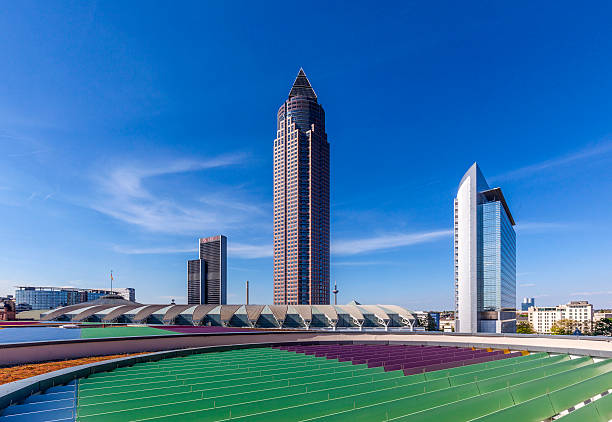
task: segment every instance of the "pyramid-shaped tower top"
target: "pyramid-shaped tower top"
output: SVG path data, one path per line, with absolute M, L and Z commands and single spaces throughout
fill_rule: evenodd
M 296 78 L 291 90 L 289 94 L 289 98 L 299 96 L 316 99 L 317 97 L 311 85 L 302 68 L 300 68 L 299 72 Z

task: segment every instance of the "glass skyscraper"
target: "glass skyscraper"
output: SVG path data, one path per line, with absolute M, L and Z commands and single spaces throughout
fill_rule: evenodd
M 455 201 L 455 304 L 456 332 L 515 332 L 516 322 L 516 241 L 513 218 L 500 188 L 490 189 L 476 162 L 466 173 L 461 181 Z
M 274 304 L 330 304 L 330 248 L 329 167 L 329 145 L 325 128 L 325 113 L 304 71 L 300 69 L 287 99 L 278 110 L 276 135 L 274 145 Z

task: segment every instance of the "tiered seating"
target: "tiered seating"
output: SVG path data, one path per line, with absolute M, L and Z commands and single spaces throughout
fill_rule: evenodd
M 0 412 L 0 421 L 5 422 L 34 422 L 57 421 L 74 421 L 76 414 L 76 406 L 77 384 L 76 380 L 65 385 L 52 387 L 46 390 L 44 394 L 39 394 L 33 395 L 26 399 L 23 403 L 10 406 Z
M 473 364 L 520 356 L 520 352 L 504 354 L 502 350 L 494 351 L 489 351 L 481 349 L 429 346 L 393 345 L 345 345 L 332 344 L 328 345 L 308 345 L 282 346 L 276 347 L 279 349 L 342 361 L 350 361 L 356 364 L 365 364 L 369 367 L 383 367 L 385 371 L 403 370 L 405 375 L 409 375 Z
M 461 358 L 463 362 L 484 357 L 469 357 L 476 352 L 489 356 L 509 356 L 469 349 L 410 346 L 336 346 L 293 348 L 296 353 L 270 348 L 246 349 L 193 355 L 137 364 L 80 379 L 76 407 L 78 421 L 245 421 L 387 421 L 536 421 L 546 420 L 612 388 L 612 360 L 595 362 L 590 357 L 550 356 L 546 353 L 537 353 L 431 371 L 427 370 L 404 376 L 405 359 L 417 356 L 424 362 L 439 359 Z M 41 420 L 66 420 L 56 412 L 61 409 L 69 419 L 70 403 L 57 395 L 57 406 L 47 409 L 46 404 L 34 410 L 33 402 L 49 402 L 48 393 L 30 398 L 22 405 L 10 407 L 0 421 Z M 563 417 L 572 420 L 608 421 L 612 417 L 612 395 L 608 394 Z M 401 359 L 402 370 L 385 370 L 397 366 Z

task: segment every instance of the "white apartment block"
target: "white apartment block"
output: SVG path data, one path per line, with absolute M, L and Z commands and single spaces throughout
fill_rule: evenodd
M 537 333 L 547 334 L 551 334 L 551 328 L 556 321 L 563 319 L 573 320 L 577 322 L 577 326 L 582 332 L 591 330 L 593 319 L 593 306 L 586 301 L 573 301 L 567 304 L 554 307 L 530 307 L 528 313 L 528 320 Z

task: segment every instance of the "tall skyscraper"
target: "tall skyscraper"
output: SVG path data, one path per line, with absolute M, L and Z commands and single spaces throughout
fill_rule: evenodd
M 187 276 L 188 304 L 226 304 L 227 274 L 227 238 L 222 235 L 211 237 L 199 239 L 199 259 L 188 261 L 187 270 Z
M 465 333 L 486 332 L 516 332 L 516 244 L 513 218 L 500 188 L 490 188 L 476 163 L 474 163 L 462 178 L 454 203 L 454 230 L 456 331 Z
M 277 130 L 274 148 L 274 304 L 330 304 L 330 259 L 329 154 L 329 145 L 325 128 L 325 113 L 303 70 L 301 68 L 287 98 L 279 109 L 277 116 Z

